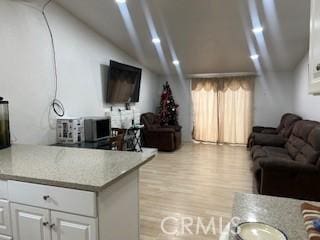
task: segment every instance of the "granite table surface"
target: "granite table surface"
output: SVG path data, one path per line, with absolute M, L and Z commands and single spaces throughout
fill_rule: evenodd
M 275 227 L 284 232 L 287 236 L 289 240 L 306 240 L 308 239 L 306 231 L 304 225 L 302 215 L 300 208 L 302 203 L 306 201 L 260 195 L 240 193 L 237 193 L 235 197 L 232 216 L 240 218 L 240 222 L 261 222 L 266 223 Z M 229 238 L 231 240 L 238 239 L 230 231 Z M 314 204 L 320 205 L 320 203 L 316 203 Z M 234 229 L 232 226 L 230 230 Z
M 85 149 L 77 149 L 65 147 L 44 146 L 34 145 L 21 145 L 17 144 L 5 149 L 0 150 L 0 179 L 5 180 L 14 180 L 55 186 L 97 192 L 102 191 L 119 178 L 137 169 L 150 160 L 157 154 L 157 149 L 144 149 L 144 153 L 127 152 Z

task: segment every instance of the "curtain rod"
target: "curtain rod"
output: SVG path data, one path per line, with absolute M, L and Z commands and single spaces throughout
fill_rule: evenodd
M 235 72 L 233 73 L 215 73 L 197 74 L 190 74 L 186 75 L 188 79 L 189 78 L 213 78 L 228 77 L 245 76 L 258 76 L 257 73 L 251 72 Z

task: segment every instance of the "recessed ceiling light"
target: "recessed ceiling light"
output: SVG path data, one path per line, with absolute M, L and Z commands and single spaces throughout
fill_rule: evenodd
M 253 28 L 252 31 L 253 33 L 257 34 L 263 32 L 264 28 L 263 30 L 263 27 L 255 27 L 257 28 Z
M 253 60 L 255 60 L 259 58 L 259 55 L 255 54 L 256 55 L 252 55 L 249 57 Z
M 177 66 L 181 63 L 177 60 L 174 60 L 172 63 Z
M 152 41 L 154 44 L 158 44 L 162 41 L 158 38 L 153 38 Z
M 115 0 L 118 4 L 122 4 L 126 3 L 126 0 Z

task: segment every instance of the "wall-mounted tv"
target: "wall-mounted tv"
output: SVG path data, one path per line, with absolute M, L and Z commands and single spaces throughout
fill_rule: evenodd
M 142 69 L 127 65 L 111 60 L 109 65 L 107 87 L 107 103 L 122 103 L 139 102 L 140 88 L 141 79 L 142 73 Z

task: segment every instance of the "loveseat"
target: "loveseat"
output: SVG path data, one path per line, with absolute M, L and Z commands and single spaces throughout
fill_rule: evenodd
M 251 149 L 251 153 L 253 161 L 253 170 L 257 184 L 258 192 L 262 194 L 284 197 L 320 201 L 320 187 L 316 184 L 320 184 L 320 123 L 315 121 L 302 120 L 295 123 L 292 132 L 283 147 L 267 146 L 256 146 Z

